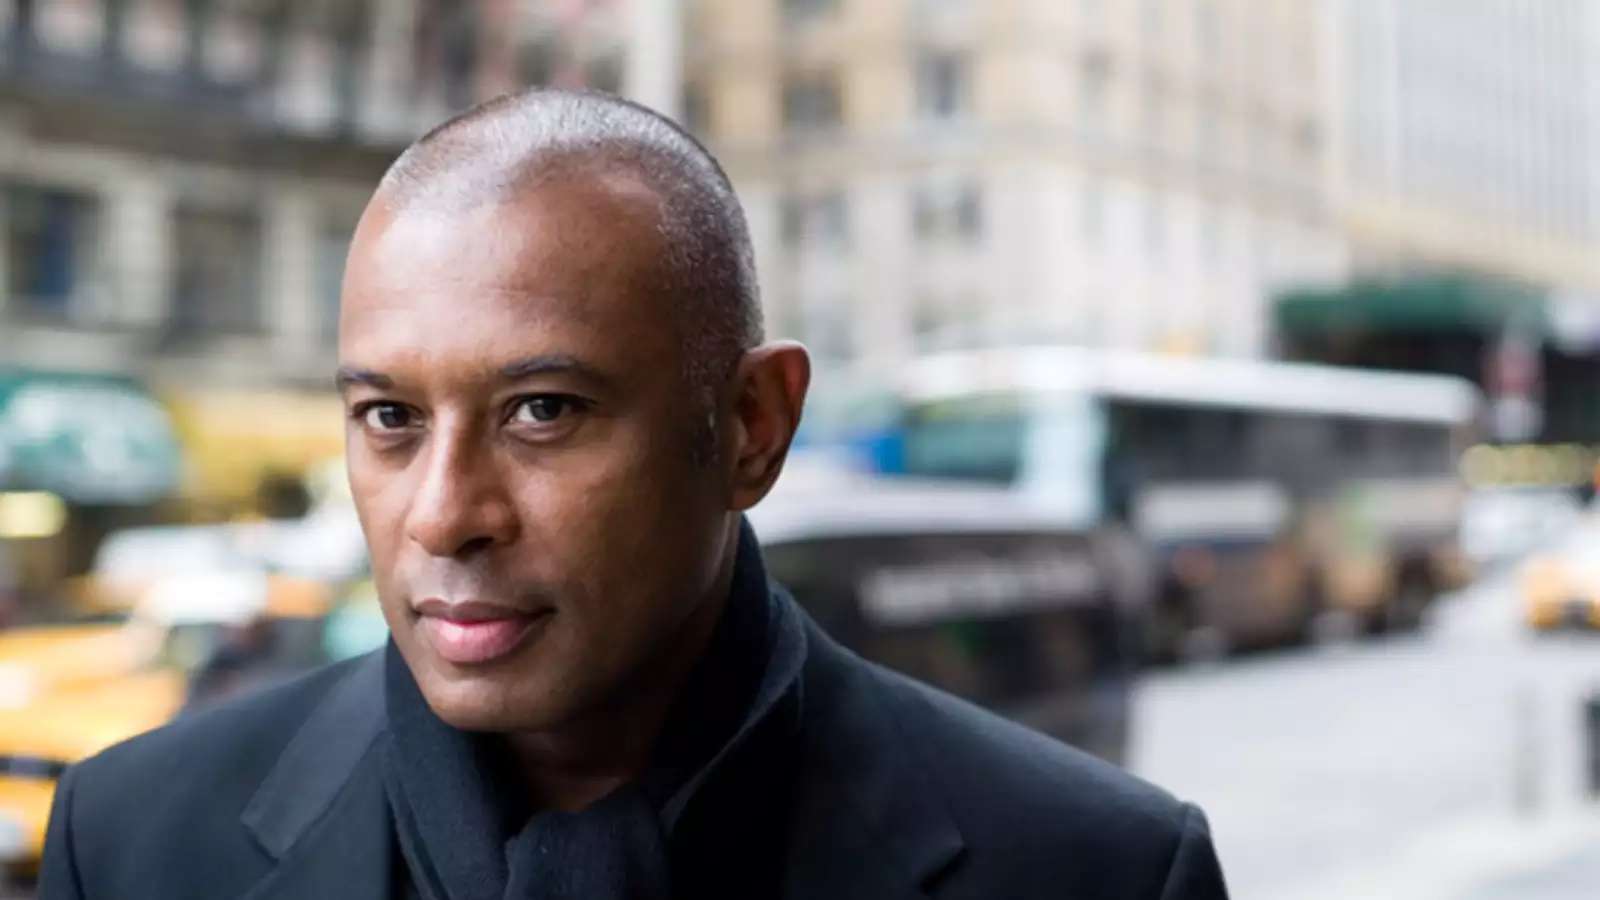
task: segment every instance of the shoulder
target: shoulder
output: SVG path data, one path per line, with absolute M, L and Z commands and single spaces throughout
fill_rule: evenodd
M 336 686 L 347 681 L 363 660 L 356 659 L 325 667 L 267 691 L 179 718 L 165 726 L 123 742 L 71 767 L 61 783 L 64 796 L 57 808 L 71 817 L 73 854 L 85 867 L 113 869 L 123 863 L 148 866 L 170 854 L 203 848 L 221 858 L 250 859 L 257 853 L 239 823 L 243 810 L 309 716 Z
M 936 689 L 866 662 L 881 700 L 905 742 L 960 816 L 980 817 L 998 805 L 1007 807 L 1007 818 L 1036 817 L 1041 828 L 1053 823 L 1091 820 L 1128 837 L 1173 838 L 1181 830 L 1189 808 L 1167 792 L 1089 754 Z
M 113 780 L 124 790 L 130 778 L 154 780 L 163 775 L 182 775 L 184 783 L 192 783 L 214 773 L 226 774 L 229 783 L 245 781 L 251 773 L 265 774 L 300 725 L 331 688 L 350 673 L 359 660 L 352 660 L 321 668 L 266 691 L 177 718 L 166 725 L 113 746 L 74 766 L 79 791 L 90 791 L 102 781 Z M 180 785 L 169 783 L 159 787 L 165 795 Z
M 1148 898 L 1221 898 L 1224 894 L 1206 819 L 1197 808 L 1111 764 L 919 682 L 842 652 L 839 663 L 855 671 L 847 677 L 853 692 L 872 697 L 871 704 L 856 706 L 856 715 L 880 715 L 886 727 L 875 728 L 881 745 L 862 749 L 869 754 L 894 754 L 902 771 L 913 771 L 922 789 L 939 798 L 961 836 L 964 852 L 943 882 L 949 896 L 986 895 L 1030 896 L 1052 886 L 1074 885 L 1095 895 Z

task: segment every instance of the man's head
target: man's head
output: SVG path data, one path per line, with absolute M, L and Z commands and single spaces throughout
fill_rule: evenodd
M 799 415 L 809 374 L 804 350 L 793 344 L 763 345 L 747 226 L 726 178 L 707 152 L 677 127 L 639 106 L 603 95 L 536 91 L 494 100 L 435 129 L 406 151 L 387 174 L 356 230 L 345 279 L 340 334 L 341 387 L 349 414 L 347 462 L 384 609 L 397 644 L 434 711 L 457 727 L 500 731 L 553 729 L 614 703 L 658 669 L 719 598 L 737 536 L 737 513 L 759 501 L 778 475 Z

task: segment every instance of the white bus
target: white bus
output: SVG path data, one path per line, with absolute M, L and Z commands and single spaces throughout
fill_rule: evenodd
M 956 478 L 1001 484 L 1054 504 L 1086 529 L 1129 529 L 1144 541 L 1158 563 L 1156 600 L 1150 614 L 1149 650 L 1169 658 L 1195 650 L 1278 644 L 1306 637 L 1325 612 L 1375 631 L 1416 626 L 1430 598 L 1467 576 L 1456 538 L 1462 494 L 1456 463 L 1478 417 L 1481 397 L 1464 379 L 1266 361 L 1182 358 L 1046 347 L 959 352 L 925 357 L 899 370 L 892 454 L 876 449 L 880 469 L 925 477 Z

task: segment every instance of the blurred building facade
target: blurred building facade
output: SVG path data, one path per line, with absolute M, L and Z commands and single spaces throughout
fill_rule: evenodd
M 1337 69 L 1334 100 L 1341 118 L 1340 203 L 1358 269 L 1421 265 L 1487 273 L 1525 282 L 1594 292 L 1600 289 L 1600 256 L 1593 251 L 1600 229 L 1600 9 L 1586 0 L 1340 0 L 1332 25 Z
M 12 371 L 130 376 L 147 384 L 165 400 L 185 444 L 189 491 L 245 495 L 264 474 L 298 470 L 340 450 L 342 422 L 328 391 L 334 363 L 338 291 L 348 240 L 361 208 L 387 163 L 411 139 L 455 110 L 523 84 L 548 83 L 619 90 L 628 76 L 629 4 L 602 0 L 474 0 L 0 0 L 0 351 L 0 367 Z
M 917 351 L 959 345 L 1054 339 L 1109 346 L 1251 355 L 1267 350 L 1268 298 L 1284 279 L 1336 279 L 1346 263 L 1332 208 L 1323 4 L 1290 0 L 991 0 L 698 0 L 690 14 L 685 117 L 718 151 L 747 202 L 774 331 L 804 337 L 827 365 L 864 359 L 888 365 Z
M 182 386 L 325 388 L 344 247 L 367 191 L 398 147 L 457 108 L 519 85 L 545 83 L 620 89 L 679 116 L 720 154 L 748 205 L 773 332 L 807 339 L 825 366 L 894 362 L 924 349 L 1022 340 L 1243 355 L 1274 352 L 1273 297 L 1288 288 L 1416 268 L 1464 270 L 1580 294 L 1600 289 L 1600 263 L 1590 251 L 1597 224 L 1597 11 L 1578 0 L 1020 0 L 0 0 L 0 361 L 15 367 L 117 372 Z
M 138 372 L 160 380 L 326 384 L 344 246 L 367 194 L 398 147 L 457 108 L 528 82 L 585 83 L 618 90 L 623 74 L 625 34 L 617 4 L 334 0 L 298 3 L 291 0 L 14 0 L 0 4 L 0 176 L 4 181 L 0 358 L 22 366 Z

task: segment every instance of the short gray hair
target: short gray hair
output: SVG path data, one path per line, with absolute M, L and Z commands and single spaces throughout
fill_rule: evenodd
M 726 174 L 707 148 L 675 122 L 639 104 L 601 92 L 536 88 L 500 96 L 464 112 L 435 127 L 407 148 L 386 172 L 379 190 L 401 205 L 417 201 L 463 207 L 506 198 L 533 179 L 590 166 L 621 169 L 636 175 L 659 197 L 666 272 L 685 359 L 685 380 L 708 400 L 718 384 L 730 375 L 745 351 L 761 343 L 763 329 L 753 250 L 744 213 Z

